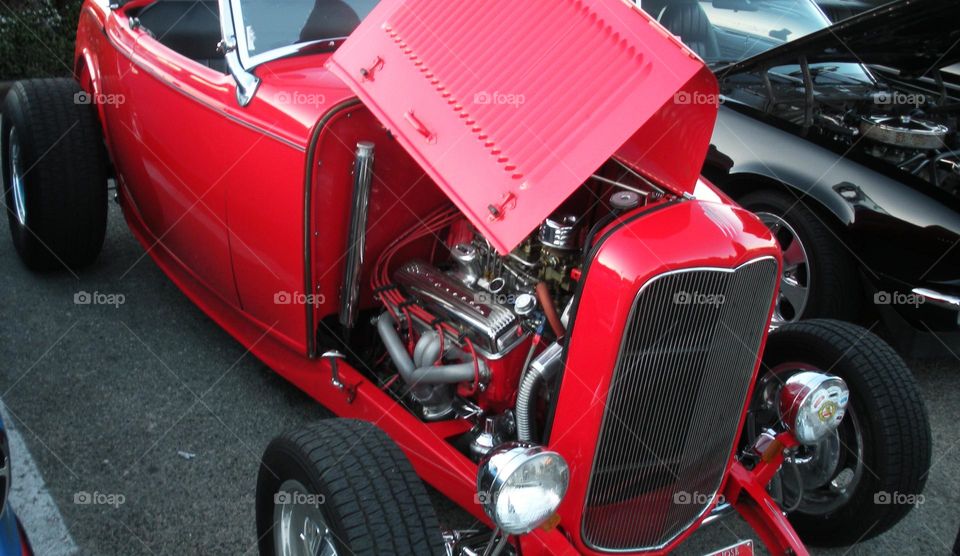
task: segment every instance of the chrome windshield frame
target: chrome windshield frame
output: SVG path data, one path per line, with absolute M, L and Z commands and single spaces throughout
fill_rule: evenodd
M 253 55 L 250 54 L 245 22 L 240 0 L 221 0 L 221 4 L 228 3 L 231 10 L 230 16 L 234 28 L 240 64 L 248 71 L 260 65 L 270 61 L 298 54 L 325 45 L 332 47 L 336 46 L 338 42 L 344 41 L 347 37 L 333 37 L 310 41 L 300 42 L 287 46 L 273 49 Z
M 319 48 L 333 48 L 348 37 L 339 37 L 298 43 L 252 56 L 249 55 L 246 29 L 239 0 L 218 0 L 220 15 L 221 41 L 218 48 L 224 55 L 229 71 L 236 83 L 236 97 L 240 106 L 247 106 L 252 100 L 261 81 L 253 72 L 254 68 L 264 63 Z
M 221 40 L 218 48 L 224 55 L 228 68 L 236 83 L 236 97 L 240 106 L 246 106 L 252 100 L 261 81 L 243 64 L 241 50 L 238 37 L 245 34 L 237 34 L 233 14 L 233 0 L 218 0 L 220 14 Z

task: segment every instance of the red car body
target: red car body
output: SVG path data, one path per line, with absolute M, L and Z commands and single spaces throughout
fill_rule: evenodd
M 605 553 L 583 539 L 584 504 L 610 382 L 634 295 L 651 278 L 678 268 L 735 267 L 761 257 L 781 258 L 766 226 L 697 177 L 712 129 L 716 104 L 669 102 L 677 94 L 716 95 L 716 83 L 701 61 L 638 10 L 622 2 L 558 2 L 554 15 L 541 8 L 514 15 L 516 25 L 538 23 L 538 40 L 560 39 L 570 30 L 559 25 L 580 12 L 574 31 L 587 43 L 559 45 L 543 72 L 519 77 L 516 58 L 459 44 L 453 52 L 477 61 L 479 75 L 456 75 L 457 56 L 424 56 L 440 67 L 420 69 L 430 27 L 406 22 L 424 3 L 383 2 L 339 50 L 274 60 L 258 68 L 259 87 L 251 104 L 239 106 L 233 78 L 175 53 L 132 22 L 129 13 L 153 0 L 134 0 L 113 10 L 102 0 L 86 0 L 78 27 L 75 74 L 93 98 L 122 97 L 126 102 L 97 104 L 104 134 L 117 176 L 119 201 L 131 230 L 151 257 L 191 300 L 266 364 L 336 414 L 377 423 L 401 446 L 422 478 L 486 524 L 490 520 L 475 501 L 477 465 L 446 440 L 472 427 L 465 419 L 424 423 L 356 368 L 341 360 L 338 385 L 331 378 L 331 360 L 322 357 L 317 337 L 337 310 L 348 230 L 354 146 L 360 139 L 375 141 L 378 165 L 370 206 L 365 249 L 375 253 L 433 209 L 451 200 L 501 253 L 507 253 L 612 154 L 678 197 L 696 197 L 696 201 L 656 205 L 640 217 L 606 225 L 601 233 L 625 226 L 596 252 L 583 283 L 549 446 L 569 461 L 571 484 L 555 525 L 518 538 L 523 554 Z M 783 456 L 773 449 L 749 472 L 729 452 L 720 493 L 746 518 L 774 553 L 807 552 L 765 487 Z M 522 87 L 531 105 L 531 129 L 512 128 L 501 120 L 513 107 L 495 106 L 476 118 L 456 100 L 470 79 L 488 79 L 488 88 Z M 436 28 L 444 40 L 493 31 L 503 21 L 478 15 L 467 24 Z M 664 553 L 676 547 L 708 517 L 708 510 L 665 545 L 644 553 Z M 492 123 L 504 150 L 488 143 L 475 118 Z M 584 90 L 589 66 L 601 71 L 594 90 Z M 374 291 L 362 290 L 362 307 L 375 307 Z M 446 75 L 450 82 L 434 83 L 416 73 Z M 277 302 L 278 293 L 294 300 L 310 294 L 309 303 Z M 731 408 L 742 426 L 746 407 Z M 439 18 L 454 7 L 435 3 Z M 361 274 L 367 277 L 374 263 L 367 260 Z M 314 102 L 290 103 L 291 94 Z

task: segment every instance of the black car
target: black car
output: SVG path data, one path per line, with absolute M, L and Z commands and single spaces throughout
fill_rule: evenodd
M 831 21 L 835 22 L 843 20 L 873 8 L 889 3 L 891 0 L 816 0 L 817 4 L 828 17 Z
M 960 2 L 909 0 L 879 6 L 833 25 L 813 0 L 646 0 L 640 5 L 712 66 L 720 84 L 720 112 L 703 174 L 771 227 L 783 246 L 785 262 L 776 322 L 788 322 L 802 318 L 827 317 L 854 320 L 880 316 L 904 350 L 960 345 L 960 141 L 957 131 L 960 114 L 960 86 L 939 70 L 960 61 Z

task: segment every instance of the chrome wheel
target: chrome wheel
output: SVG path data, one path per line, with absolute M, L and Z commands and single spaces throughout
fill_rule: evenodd
M 321 496 L 311 492 L 299 481 L 291 479 L 283 482 L 275 495 L 274 506 L 274 526 L 273 533 L 276 556 L 336 556 L 337 552 L 332 533 L 325 520 L 319 506 L 323 502 Z
M 21 150 L 16 128 L 12 126 L 9 133 L 9 147 L 11 187 L 15 215 L 20 226 L 26 226 L 27 211 L 26 204 L 23 174 Z
M 823 439 L 814 446 L 801 446 L 795 454 L 786 460 L 776 479 L 771 484 L 771 488 L 781 501 L 785 510 L 811 515 L 828 515 L 848 502 L 862 479 L 865 468 L 863 463 L 864 449 L 862 430 L 854 408 L 851 403 L 847 408 L 845 417 L 836 431 Z M 754 427 L 754 433 L 778 420 L 776 409 L 779 405 L 779 390 L 788 378 L 796 373 L 804 371 L 825 372 L 820 369 L 806 363 L 788 362 L 771 369 L 759 382 L 760 404 L 758 415 L 764 427 Z
M 764 212 L 757 212 L 757 216 L 770 229 L 777 241 L 783 253 L 783 266 L 778 297 L 773 317 L 773 324 L 778 325 L 799 320 L 805 310 L 809 296 L 811 270 L 807 251 L 794 228 L 781 217 L 775 214 Z
M 786 464 L 795 466 L 797 475 L 791 478 L 789 473 L 783 475 L 783 484 L 785 492 L 799 502 L 795 511 L 810 515 L 828 515 L 846 504 L 852 496 L 864 473 L 862 434 L 856 413 L 850 405 L 839 429 L 815 446 L 806 448 L 794 462 Z

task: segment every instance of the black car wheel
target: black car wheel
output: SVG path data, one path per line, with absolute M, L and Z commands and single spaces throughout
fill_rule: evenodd
M 258 476 L 256 500 L 256 516 L 260 554 L 265 556 L 418 554 L 442 556 L 445 551 L 437 519 L 425 488 L 404 454 L 382 430 L 367 422 L 341 419 L 329 419 L 309 428 L 285 434 L 273 440 L 265 451 Z
M 763 364 L 748 418 L 748 435 L 752 437 L 778 420 L 776 409 L 779 390 L 788 377 L 797 372 L 813 370 L 839 376 L 845 380 L 850 390 L 848 411 L 835 434 L 829 435 L 814 446 L 802 448 L 786 462 L 771 486 L 771 492 L 780 499 L 791 522 L 806 543 L 825 546 L 845 546 L 876 536 L 896 524 L 915 505 L 921 501 L 931 459 L 931 439 L 928 418 L 916 381 L 902 359 L 884 342 L 862 327 L 834 320 L 813 320 L 785 325 L 770 333 L 763 357 Z
M 50 270 L 63 267 L 78 268 L 92 263 L 100 253 L 106 229 L 108 164 L 96 110 L 76 82 L 70 79 L 39 79 L 16 82 L 8 93 L 4 104 L 0 140 L 4 197 L 14 245 L 23 262 L 33 270 Z
M 807 318 L 832 318 L 851 321 L 857 319 L 862 295 L 856 266 L 845 247 L 824 222 L 799 199 L 779 191 L 763 190 L 750 193 L 737 200 L 743 207 L 755 213 L 771 229 L 783 252 L 783 271 L 774 319 L 775 325 Z

